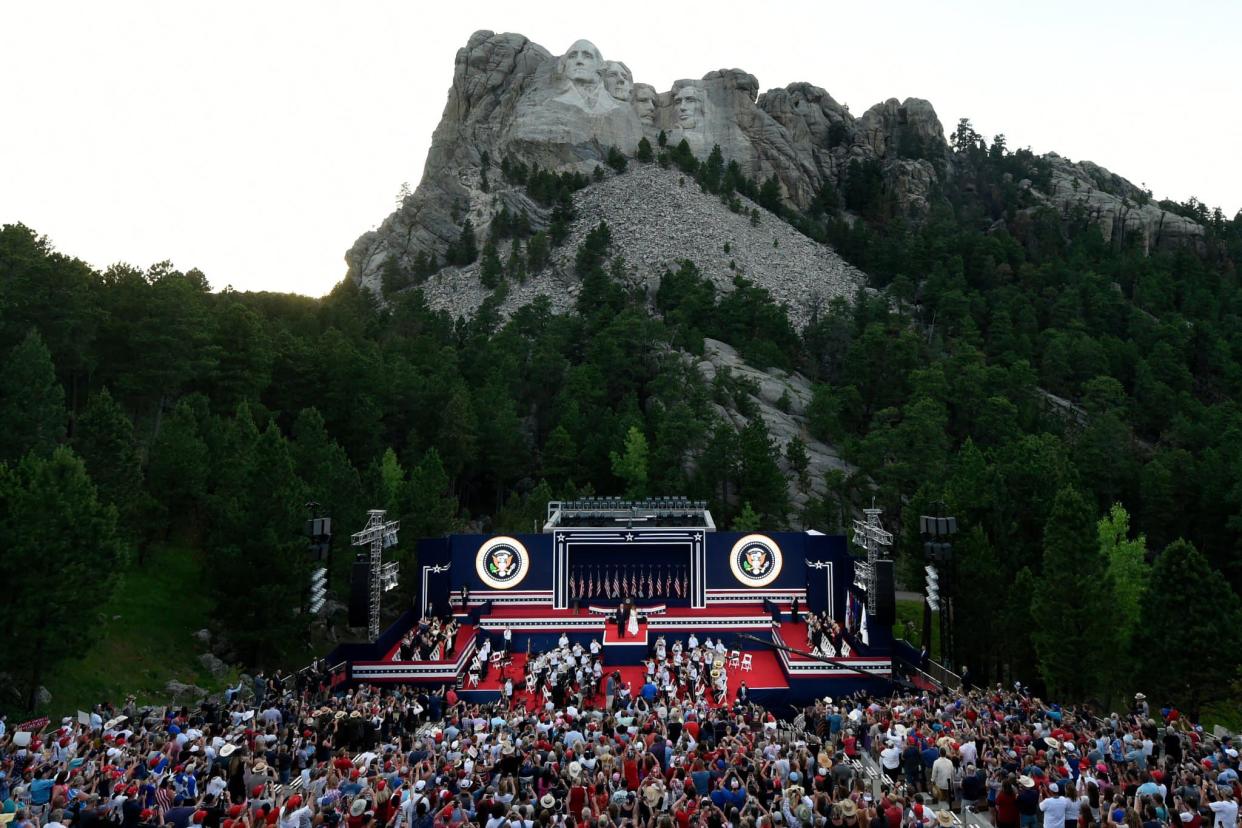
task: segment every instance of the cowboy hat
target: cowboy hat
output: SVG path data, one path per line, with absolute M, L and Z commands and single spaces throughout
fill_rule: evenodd
M 1030 788 L 1034 787 L 1035 783 L 1033 778 L 1027 775 L 1023 775 L 1019 777 L 1019 782 L 1022 787 Z
M 128 716 L 124 715 L 120 715 L 108 720 L 104 726 L 104 730 L 111 730 L 128 719 Z
M 259 759 L 258 761 L 254 763 L 252 770 L 256 773 L 262 773 L 268 770 L 268 765 L 263 759 Z
M 844 817 L 849 818 L 857 815 L 857 805 L 852 799 L 844 799 L 840 804 L 841 811 Z
M 545 794 L 540 800 L 540 805 L 542 808 L 550 810 L 556 807 L 556 803 L 555 798 L 550 794 Z
M 356 797 L 352 802 L 350 808 L 350 814 L 354 817 L 360 817 L 365 813 L 367 804 L 366 800 L 360 797 Z
M 947 827 L 954 825 L 954 818 L 952 812 L 947 810 L 936 811 L 936 819 L 939 825 Z
M 237 746 L 231 743 L 225 745 L 220 749 L 219 754 L 222 758 L 226 758 L 232 755 L 237 750 Z
M 582 775 L 582 767 L 581 763 L 575 760 L 570 763 L 568 769 L 570 776 L 576 779 Z
M 1055 738 L 1051 737 L 1046 737 L 1044 740 L 1047 745 L 1054 750 L 1059 749 L 1061 745 L 1060 741 Z

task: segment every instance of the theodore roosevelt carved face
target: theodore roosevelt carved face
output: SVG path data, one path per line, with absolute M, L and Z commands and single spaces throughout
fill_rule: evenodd
M 642 83 L 633 85 L 632 105 L 641 123 L 645 125 L 652 125 L 654 121 L 656 108 L 656 92 L 653 86 Z

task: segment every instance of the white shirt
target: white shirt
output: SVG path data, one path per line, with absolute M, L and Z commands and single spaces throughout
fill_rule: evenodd
M 1230 800 L 1210 802 L 1209 805 L 1214 814 L 1214 820 L 1213 824 L 1214 828 L 1235 828 L 1238 820 L 1238 816 L 1239 808 L 1237 802 Z
M 1063 828 L 1066 824 L 1066 819 L 1069 802 L 1065 797 L 1058 794 L 1054 797 L 1042 800 L 1039 804 L 1039 808 L 1044 814 L 1043 828 Z

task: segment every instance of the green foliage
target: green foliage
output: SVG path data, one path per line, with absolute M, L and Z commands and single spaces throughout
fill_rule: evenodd
M 61 446 L 46 455 L 33 450 L 15 465 L 0 464 L 0 536 L 5 539 L 4 555 L 0 555 L 0 580 L 6 587 L 6 599 L 0 603 L 0 625 L 6 632 L 4 648 L 0 648 L 0 668 L 13 676 L 31 710 L 34 706 L 34 693 L 50 666 L 66 657 L 78 654 L 94 642 L 98 630 L 96 607 L 111 594 L 117 572 L 126 564 L 126 552 L 117 534 L 115 507 L 100 502 L 83 462 L 68 448 Z
M 626 434 L 622 453 L 610 452 L 611 469 L 614 475 L 624 482 L 624 494 L 625 498 L 638 499 L 647 496 L 649 446 L 646 437 L 640 429 L 632 425 Z
M 762 517 L 753 509 L 749 501 L 745 501 L 739 513 L 734 518 L 730 528 L 736 532 L 753 532 L 759 530 L 763 525 Z
M 451 244 L 445 254 L 446 263 L 450 265 L 465 266 L 474 262 L 478 257 L 478 249 L 473 224 L 469 218 L 463 221 L 458 239 Z
M 1180 539 L 1167 546 L 1156 558 L 1151 573 L 1151 590 L 1142 605 L 1141 620 L 1134 637 L 1133 656 L 1139 668 L 1130 678 L 1135 687 L 1159 699 L 1173 701 L 1196 721 L 1204 706 L 1232 696 L 1242 663 L 1232 643 L 1242 622 L 1242 604 L 1236 594 L 1191 543 Z
M 647 138 L 643 136 L 638 143 L 635 155 L 636 159 L 643 163 L 651 163 L 654 159 L 653 149 Z
M 0 436 L 0 461 L 15 461 L 30 451 L 48 457 L 64 435 L 66 415 L 63 390 L 56 378 L 50 354 L 37 330 L 31 330 L 7 355 L 0 369 Z
M 484 248 L 482 261 L 479 272 L 482 285 L 489 289 L 496 289 L 503 280 L 504 271 L 495 242 L 489 239 Z
M 1031 615 L 1035 626 L 1031 634 L 1041 674 L 1051 693 L 1058 697 L 1081 698 L 1106 690 L 1104 681 L 1111 671 L 1117 650 L 1116 628 L 1111 620 L 1112 590 L 1106 562 L 1101 554 L 1093 511 L 1081 494 L 1068 486 L 1057 493 L 1044 534 L 1042 571 L 1031 595 Z
M 1150 567 L 1147 561 L 1146 539 L 1141 535 L 1133 539 L 1129 537 L 1130 518 L 1125 508 L 1119 503 L 1113 505 L 1105 516 L 1098 521 L 1097 528 L 1100 550 L 1104 558 L 1114 594 L 1111 606 L 1120 646 L 1126 653 L 1139 624 L 1141 608 L 1146 598 L 1150 579 Z
M 105 388 L 91 398 L 78 421 L 72 443 L 96 487 L 99 501 L 113 505 L 118 514 L 118 527 L 125 539 L 132 545 L 145 537 L 149 529 L 150 499 L 145 490 L 140 454 L 132 423 Z
M 606 162 L 611 169 L 616 173 L 621 174 L 627 170 L 628 164 L 627 160 L 623 154 L 614 146 L 610 146 L 607 153 Z M 650 146 L 648 143 L 648 154 L 650 154 Z

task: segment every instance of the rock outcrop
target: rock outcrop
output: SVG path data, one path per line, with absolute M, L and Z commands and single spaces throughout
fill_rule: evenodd
M 702 160 L 718 145 L 726 161 L 736 161 L 742 172 L 760 182 L 775 178 L 786 203 L 801 210 L 810 207 L 825 189 L 846 190 L 853 174 L 878 175 L 892 211 L 914 223 L 926 217 L 943 185 L 956 174 L 943 126 L 930 102 L 915 98 L 885 100 L 856 117 L 822 88 L 798 82 L 760 94 L 758 79 L 741 69 L 718 69 L 695 79 L 678 80 L 664 93 L 636 80 L 627 63 L 605 57 L 591 41 L 578 40 L 557 56 L 522 35 L 479 30 L 456 55 L 452 86 L 418 186 L 376 230 L 363 234 L 346 254 L 350 277 L 377 291 L 387 266 L 409 273 L 420 255 L 443 257 L 468 219 L 481 230 L 504 208 L 515 214 L 527 211 L 536 227 L 548 219 L 522 188 L 507 185 L 497 168 L 503 158 L 557 172 L 592 173 L 605 164 L 612 148 L 631 158 L 644 137 L 654 145 L 662 132 L 673 147 L 683 141 Z M 1056 208 L 1070 221 L 1084 213 L 1101 226 L 1107 238 L 1137 234 L 1147 248 L 1197 242 L 1203 231 L 1198 225 L 1148 202 L 1139 188 L 1102 168 L 1052 155 L 1052 185 L 1033 193 L 1033 203 Z M 461 282 L 471 272 L 448 270 L 438 278 L 471 295 L 478 292 Z M 536 286 L 515 290 L 514 297 L 541 290 Z M 700 247 L 692 244 L 684 253 L 694 259 Z
M 1197 245 L 1202 243 L 1204 228 L 1194 221 L 1163 209 L 1150 201 L 1150 195 L 1119 175 L 1089 161 L 1072 162 L 1053 153 L 1046 156 L 1052 163 L 1052 181 L 1046 193 L 1031 191 L 1042 203 L 1056 207 L 1067 219 L 1072 219 L 1077 211 L 1081 211 L 1085 219 L 1098 225 L 1106 241 L 1122 238 L 1136 241 L 1143 250 L 1168 249 L 1188 244 Z
M 840 187 L 851 159 L 880 159 L 908 195 L 901 198 L 915 217 L 926 205 L 926 193 L 936 173 L 928 160 L 924 174 L 914 175 L 895 150 L 917 135 L 929 158 L 944 158 L 948 149 L 937 116 L 926 101 L 886 102 L 857 121 L 823 90 L 803 83 L 759 94 L 759 80 L 740 69 L 721 69 L 675 83 L 671 90 L 659 93 L 649 84 L 636 83 L 624 62 L 607 60 L 590 41 L 578 40 L 558 58 L 521 35 L 479 31 L 456 56 L 452 87 L 431 147 L 420 184 L 378 228 L 361 236 L 346 255 L 351 276 L 372 289 L 378 288 L 383 267 L 389 260 L 408 268 L 418 253 L 442 255 L 458 236 L 465 218 L 483 228 L 499 210 L 538 212 L 522 190 L 505 186 L 494 166 L 507 158 L 544 169 L 590 173 L 605 163 L 611 147 L 632 158 L 644 136 L 654 145 L 663 131 L 672 147 L 683 140 L 698 157 L 705 158 L 718 144 L 726 161 L 736 161 L 744 174 L 762 182 L 775 176 L 785 199 L 799 209 L 809 206 L 826 182 Z
M 814 438 L 809 432 L 806 411 L 811 402 L 812 390 L 810 381 L 800 374 L 774 369 L 761 371 L 746 363 L 732 346 L 709 338 L 704 340 L 704 356 L 696 362 L 696 369 L 710 382 L 718 373 L 727 371 L 758 390 L 751 397 L 770 435 L 781 452 L 778 461 L 789 483 L 790 499 L 795 519 L 805 508 L 812 497 L 824 498 L 827 494 L 826 474 L 835 470 L 850 474 L 857 470 L 841 458 L 836 448 Z M 795 438 L 801 439 L 807 446 L 809 488 L 803 489 L 798 483 L 784 456 L 785 447 Z M 746 418 L 735 410 L 716 404 L 717 414 L 739 429 L 746 424 Z

